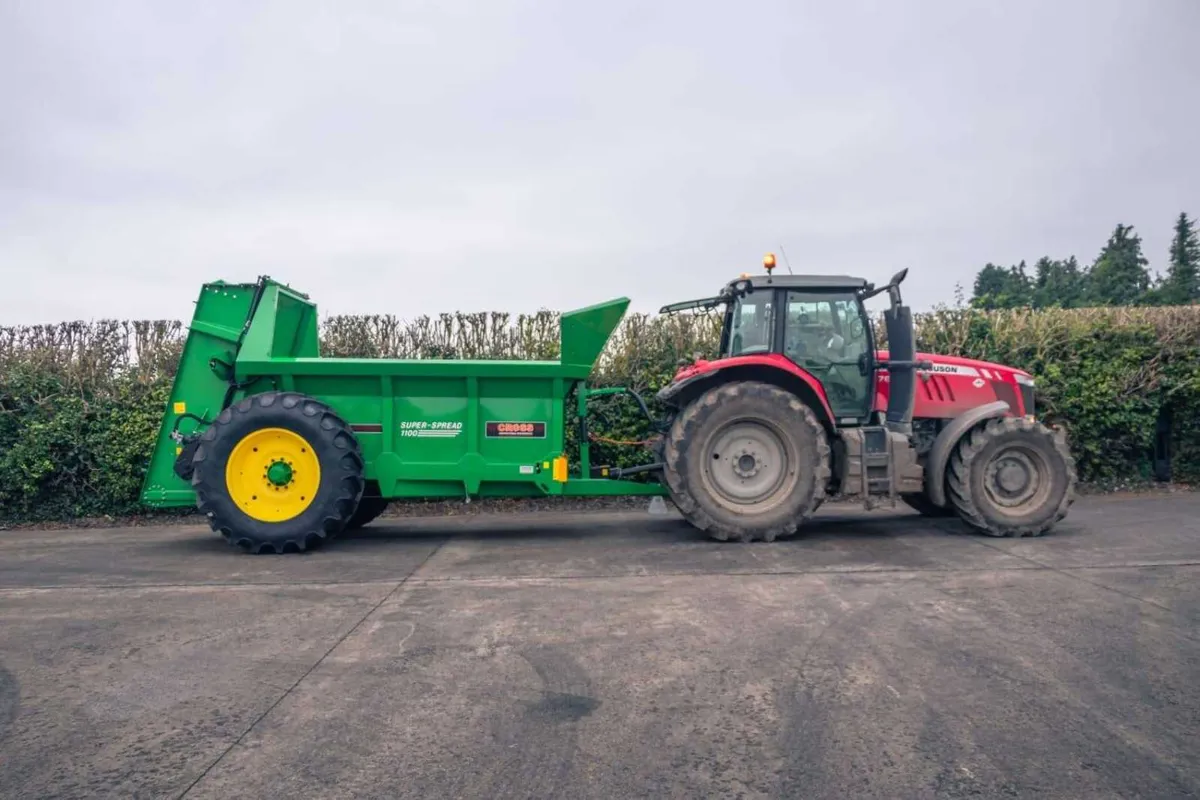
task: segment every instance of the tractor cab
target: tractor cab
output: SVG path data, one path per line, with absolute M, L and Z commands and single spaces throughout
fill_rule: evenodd
M 781 355 L 816 378 L 824 388 L 836 418 L 862 420 L 871 411 L 875 355 L 871 326 L 862 301 L 866 280 L 847 277 L 804 276 L 768 276 L 741 278 L 727 286 L 728 297 L 720 346 L 720 356 L 724 358 L 761 354 Z
M 880 289 L 862 278 L 846 276 L 773 275 L 774 256 L 764 258 L 765 275 L 743 275 L 727 284 L 716 297 L 665 306 L 662 313 L 724 306 L 718 361 L 758 356 L 786 361 L 775 366 L 791 366 L 811 377 L 825 394 L 832 420 L 839 425 L 866 424 L 872 415 L 876 372 L 880 369 L 894 370 L 903 385 L 887 415 L 895 428 L 911 420 L 911 396 L 904 409 L 906 391 L 912 380 L 914 350 L 911 315 L 900 299 L 899 288 L 908 271 L 899 272 Z M 886 291 L 892 301 L 884 316 L 894 361 L 879 361 L 870 318 L 864 301 Z

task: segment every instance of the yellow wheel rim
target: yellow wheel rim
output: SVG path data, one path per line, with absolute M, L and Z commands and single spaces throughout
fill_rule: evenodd
M 265 428 L 250 433 L 234 446 L 226 465 L 226 485 L 229 495 L 241 510 L 253 519 L 265 522 L 282 522 L 299 516 L 312 504 L 320 484 L 320 464 L 307 439 L 292 431 L 280 428 Z

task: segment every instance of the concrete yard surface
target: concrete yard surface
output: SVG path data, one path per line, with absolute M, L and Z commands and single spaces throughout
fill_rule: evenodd
M 243 556 L 203 527 L 0 532 L 0 797 L 375 798 L 743 798 L 1192 797 L 1200 793 L 1200 494 L 1082 499 L 1059 530 L 1040 539 L 994 540 L 906 512 L 826 507 L 796 540 L 753 545 L 712 543 L 675 517 L 635 513 L 386 519 L 314 553 L 291 556 Z

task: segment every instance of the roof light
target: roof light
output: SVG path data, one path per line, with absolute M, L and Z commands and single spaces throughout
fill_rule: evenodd
M 768 253 L 763 258 L 763 266 L 769 275 L 776 265 L 776 259 L 774 253 Z

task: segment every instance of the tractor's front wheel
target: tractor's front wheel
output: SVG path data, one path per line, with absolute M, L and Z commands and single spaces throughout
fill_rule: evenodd
M 715 387 L 696 399 L 675 419 L 665 443 L 665 477 L 674 503 L 691 524 L 718 540 L 769 541 L 794 533 L 822 502 L 830 475 L 830 449 L 825 431 L 809 407 L 791 393 L 773 385 L 757 382 L 737 382 Z
M 1035 422 L 1022 418 L 1006 417 L 991 420 L 963 437 L 952 456 L 947 477 L 950 503 L 967 524 L 986 535 L 1000 537 L 1038 536 L 1048 531 L 1065 516 L 1074 499 L 1076 476 L 1074 462 L 1063 435 Z
M 342 531 L 356 510 L 364 489 L 363 461 L 357 441 L 349 427 L 327 406 L 303 394 L 272 392 L 251 396 L 224 410 L 202 436 L 193 460 L 192 482 L 199 508 L 213 528 L 233 544 L 255 553 L 303 551 Z

